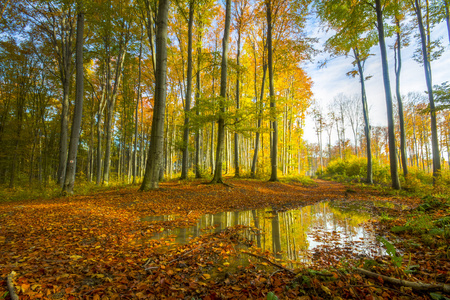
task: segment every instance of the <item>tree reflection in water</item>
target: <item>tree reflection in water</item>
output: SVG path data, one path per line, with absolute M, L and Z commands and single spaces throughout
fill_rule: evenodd
M 300 262 L 310 262 L 328 255 L 327 259 L 339 259 L 339 256 L 355 256 L 362 255 L 371 257 L 384 253 L 372 229 L 369 213 L 347 210 L 337 207 L 333 207 L 330 202 L 321 202 L 316 204 L 281 212 L 271 208 L 210 214 L 203 215 L 198 221 L 196 225 L 189 228 L 180 228 L 172 230 L 167 230 L 157 234 L 151 238 L 158 239 L 169 237 L 175 237 L 175 244 L 185 244 L 191 239 L 205 233 L 219 232 L 231 226 L 242 225 L 260 229 L 260 235 L 250 229 L 246 233 L 247 237 L 255 242 L 255 246 L 274 253 L 275 257 Z M 177 216 L 159 216 L 161 217 L 142 218 L 143 221 L 173 220 Z

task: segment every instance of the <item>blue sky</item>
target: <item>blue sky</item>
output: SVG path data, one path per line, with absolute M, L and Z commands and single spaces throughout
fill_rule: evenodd
M 313 62 L 302 65 L 314 82 L 312 89 L 316 100 L 325 111 L 328 105 L 338 93 L 343 93 L 349 95 L 360 94 L 360 84 L 358 78 L 352 78 L 345 75 L 352 69 L 352 58 L 340 57 L 329 60 L 325 68 L 319 68 L 319 62 L 331 56 L 327 53 L 322 53 L 315 57 Z M 372 56 L 366 61 L 365 70 L 365 76 L 374 76 L 366 82 L 367 95 L 370 114 L 370 121 L 372 125 L 387 125 L 386 107 L 381 64 L 379 44 L 371 49 Z M 413 60 L 412 56 L 419 42 L 412 38 L 410 46 L 402 50 L 402 57 L 403 61 L 400 86 L 402 95 L 411 92 L 419 92 L 423 93 L 426 89 L 425 78 L 423 66 Z M 441 59 L 431 62 L 433 84 L 439 84 L 445 81 L 450 81 L 450 49 L 446 24 L 443 22 L 433 29 L 433 37 L 442 37 L 442 44 L 446 49 Z M 317 47 L 321 48 L 330 34 L 322 31 L 317 20 L 311 19 L 308 26 L 310 35 L 320 39 Z M 391 89 L 395 96 L 394 50 L 388 49 Z M 314 132 L 312 120 L 309 116 L 306 122 L 305 138 L 310 142 L 317 143 L 317 138 Z M 388 38 L 386 42 L 389 47 L 394 44 L 394 38 Z

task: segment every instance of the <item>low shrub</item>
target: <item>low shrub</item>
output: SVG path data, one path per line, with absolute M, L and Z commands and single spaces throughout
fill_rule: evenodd
M 327 177 L 336 178 L 336 176 L 342 176 L 351 180 L 364 181 L 367 175 L 367 159 L 363 157 L 351 156 L 345 159 L 336 159 L 330 162 L 324 172 L 324 176 Z M 382 183 L 386 183 L 389 182 L 390 171 L 388 166 L 381 164 L 375 159 L 372 165 L 372 172 L 374 181 Z

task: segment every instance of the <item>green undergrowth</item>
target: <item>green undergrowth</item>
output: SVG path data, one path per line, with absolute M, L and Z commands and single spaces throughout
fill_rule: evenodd
M 420 236 L 423 243 L 428 246 L 438 247 L 450 244 L 450 199 L 446 198 L 439 198 L 431 196 L 422 198 L 423 202 L 408 215 L 404 224 L 391 227 L 391 231 L 396 234 L 409 233 L 416 236 Z
M 54 181 L 45 185 L 33 185 L 25 184 L 11 188 L 3 186 L 0 186 L 0 202 L 18 201 L 22 200 L 39 199 L 52 199 L 61 195 L 61 188 Z M 77 195 L 85 195 L 107 190 L 117 189 L 134 185 L 122 182 L 111 182 L 107 185 L 96 186 L 95 182 L 89 182 L 80 180 L 75 183 L 74 193 Z
M 368 185 L 366 180 L 367 172 L 367 159 L 362 157 L 351 156 L 345 159 L 336 159 L 330 162 L 325 170 L 316 174 L 321 178 L 351 184 L 358 184 L 363 187 L 368 186 L 381 192 L 387 194 L 422 197 L 430 195 L 437 197 L 450 198 L 450 170 L 445 169 L 441 171 L 434 184 L 432 174 L 424 171 L 415 167 L 408 167 L 408 176 L 404 176 L 401 168 L 399 171 L 399 177 L 401 185 L 401 190 L 393 190 L 391 187 L 390 169 L 388 164 L 383 164 L 375 159 L 373 163 L 373 180 L 374 184 Z
M 342 182 L 366 182 L 367 166 L 367 159 L 362 157 L 351 156 L 345 159 L 336 159 L 331 161 L 323 172 L 319 172 L 317 175 L 325 179 L 329 179 Z M 383 184 L 387 183 L 387 179 L 390 173 L 389 170 L 389 166 L 384 165 L 374 159 L 372 168 L 373 178 L 374 182 Z

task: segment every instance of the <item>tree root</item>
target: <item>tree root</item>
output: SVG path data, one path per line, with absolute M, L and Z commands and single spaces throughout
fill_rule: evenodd
M 221 179 L 215 180 L 214 179 L 208 183 L 205 184 L 220 184 L 224 185 L 228 187 L 234 188 L 234 186 L 230 184 L 226 183 Z
M 224 185 L 228 187 L 234 188 L 234 185 L 230 184 L 224 182 L 222 176 L 221 178 L 217 178 L 213 177 L 213 179 L 209 182 L 204 184 L 220 184 Z
M 13 270 L 7 277 L 7 286 L 9 291 L 10 297 L 13 300 L 19 300 L 19 298 L 15 291 L 15 288 L 13 282 L 13 278 L 16 274 Z
M 380 278 L 387 282 L 394 284 L 412 288 L 413 289 L 419 291 L 436 291 L 434 290 L 442 291 L 446 293 L 450 293 L 450 284 L 428 284 L 420 282 L 415 282 L 398 279 L 390 277 L 369 271 L 360 268 L 356 268 L 356 271 L 360 273 L 369 277 L 376 278 Z

